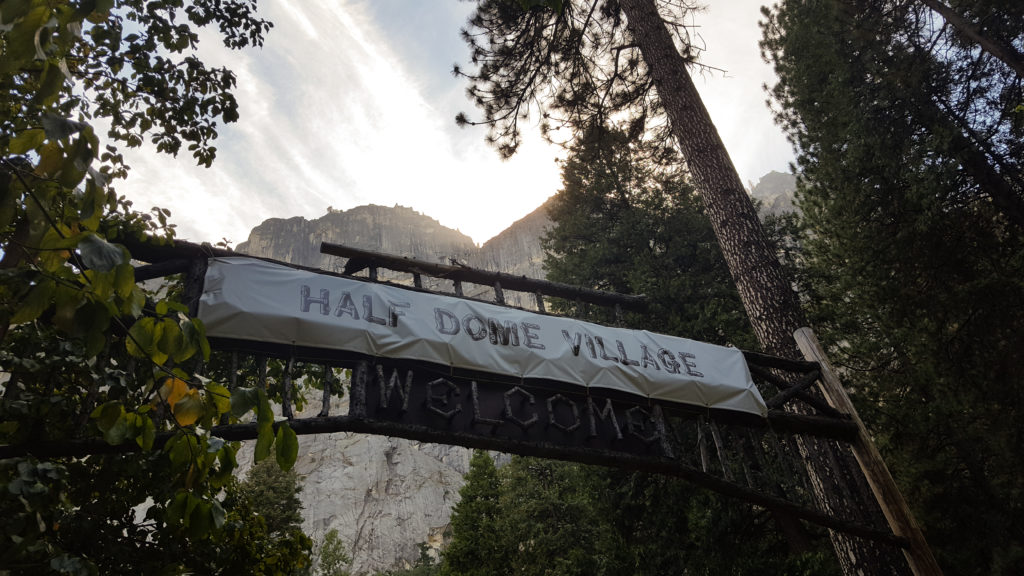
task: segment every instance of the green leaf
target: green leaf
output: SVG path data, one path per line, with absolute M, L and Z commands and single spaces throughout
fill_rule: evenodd
M 91 414 L 91 418 L 95 419 L 99 429 L 105 433 L 114 426 L 124 412 L 123 408 L 120 402 L 115 402 L 111 401 L 104 404 L 96 408 Z
M 95 6 L 94 13 L 100 15 L 105 19 L 114 6 L 116 0 L 96 0 Z
M 74 287 L 61 284 L 57 286 L 54 296 L 55 310 L 53 317 L 54 324 L 60 329 L 65 332 L 71 332 L 75 329 L 74 322 L 76 311 L 85 299 L 85 295 L 82 290 Z
M 179 430 L 167 443 L 164 449 L 168 456 L 174 469 L 179 471 L 188 469 L 192 464 L 194 460 L 194 456 L 198 453 L 198 444 L 194 435 Z
M 5 47 L 4 59 L 0 60 L 0 64 L 5 72 L 13 71 L 34 60 L 36 54 L 35 39 L 36 33 L 51 18 L 51 11 L 49 7 L 40 3 L 33 3 L 32 8 L 20 18 L 8 22 L 5 15 L 5 24 L 13 24 L 13 28 L 5 33 Z M 4 5 L 5 13 L 7 6 L 5 1 Z
M 43 128 L 47 137 L 52 140 L 59 140 L 67 138 L 81 131 L 86 128 L 87 124 L 70 120 L 61 116 L 49 112 L 43 114 L 42 119 Z
M 7 0 L 3 3 L 2 20 L 2 24 L 9 24 L 24 16 L 32 6 L 31 0 Z
M 193 356 L 197 350 L 201 350 L 204 343 L 208 344 L 196 328 L 193 319 L 186 318 L 181 321 L 178 330 L 182 337 L 181 347 L 179 352 L 175 356 L 175 362 L 181 362 Z
M 136 441 L 143 450 L 148 451 L 152 449 L 155 440 L 156 430 L 153 420 L 147 416 L 142 416 L 142 432 L 136 439 Z
M 199 390 L 191 389 L 186 392 L 184 396 L 172 405 L 172 412 L 176 420 L 180 426 L 190 426 L 199 420 L 205 411 L 205 407 L 199 395 Z
M 161 337 L 163 326 L 155 318 L 145 317 L 138 320 L 129 331 L 129 336 L 126 340 L 126 347 L 129 354 L 142 358 L 148 358 L 156 364 L 163 365 L 169 357 L 156 346 Z
M 174 358 L 176 362 L 183 360 L 191 355 L 182 350 L 183 339 L 181 330 L 176 322 L 169 318 L 164 318 L 159 320 L 160 326 L 160 339 L 156 344 L 158 349 L 164 354 Z
M 115 272 L 114 291 L 121 298 L 127 298 L 131 295 L 132 290 L 135 286 L 134 267 L 129 263 L 125 263 L 117 266 Z
M 106 333 L 109 327 L 111 318 L 109 311 L 102 302 L 87 301 L 75 311 L 72 335 L 81 338 L 86 341 L 89 349 L 88 356 L 95 356 L 106 342 Z M 100 349 L 94 348 L 93 340 L 98 340 Z
M 272 424 L 259 424 L 257 442 L 254 451 L 254 458 L 255 462 L 260 462 L 269 456 L 275 439 Z
M 171 525 L 179 525 L 186 516 L 189 498 L 189 494 L 184 491 L 178 491 L 167 509 L 167 522 Z
M 231 416 L 235 418 L 240 418 L 259 404 L 259 396 L 257 388 L 237 388 L 231 392 Z
M 32 321 L 39 317 L 51 304 L 56 290 L 56 283 L 50 279 L 42 279 L 30 290 L 27 296 L 16 309 L 10 320 L 11 324 L 18 324 Z
M 40 157 L 37 165 L 36 172 L 45 177 L 54 177 L 59 170 L 63 161 L 63 151 L 59 143 L 55 141 L 51 141 L 43 144 L 39 152 Z
M 212 382 L 206 383 L 207 396 L 216 408 L 218 415 L 231 411 L 232 407 L 232 400 L 233 396 L 227 388 L 219 384 Z
M 88 178 L 85 184 L 85 192 L 81 199 L 79 212 L 81 219 L 81 226 L 89 230 L 96 230 L 99 225 L 101 216 L 103 215 L 106 196 L 105 191 L 99 186 L 94 178 Z
M 150 317 L 138 319 L 129 330 L 128 337 L 125 341 L 127 351 L 131 355 L 135 357 L 143 358 L 147 357 L 147 353 L 153 346 L 153 332 L 155 328 L 155 319 Z
M 111 244 L 101 237 L 92 233 L 88 233 L 78 242 L 78 249 L 81 255 L 83 265 L 90 269 L 102 272 L 109 272 L 119 265 L 128 263 L 128 259 L 125 255 L 123 248 L 117 245 Z
M 214 522 L 212 512 L 212 507 L 210 503 L 202 500 L 196 499 L 197 500 L 189 516 L 188 524 L 190 537 L 197 540 L 204 538 L 209 533 Z
M 83 180 L 87 172 L 88 164 L 83 165 L 81 160 L 82 156 L 90 153 L 88 142 L 83 138 L 79 136 L 67 151 L 69 155 L 63 159 L 57 178 L 58 183 L 63 187 L 71 189 L 76 188 Z
M 278 428 L 276 439 L 276 459 L 278 464 L 282 470 L 287 471 L 291 469 L 296 461 L 299 447 L 297 436 L 287 423 L 283 423 Z
M 141 315 L 145 302 L 145 293 L 140 287 L 133 285 L 129 296 L 125 298 L 125 302 L 121 306 L 121 312 L 126 315 L 135 318 Z
M 205 334 L 205 327 L 201 321 L 197 318 L 190 318 L 188 323 L 192 326 L 183 325 L 182 330 L 187 342 L 193 343 L 201 350 L 204 361 L 208 361 L 210 356 L 211 351 L 210 346 Z
M 22 132 L 11 139 L 8 148 L 11 154 L 23 154 L 40 146 L 45 140 L 46 135 L 44 130 L 40 129 L 30 129 Z
M 120 445 L 131 434 L 131 423 L 129 420 L 130 414 L 126 414 L 122 412 L 113 425 L 104 431 L 104 438 L 107 443 L 113 445 Z
M 210 476 L 210 481 L 212 489 L 218 489 L 227 483 L 233 476 L 233 472 L 237 466 L 237 462 L 235 459 L 235 449 L 231 444 L 226 444 L 218 451 L 217 458 L 219 465 L 215 473 Z
M 34 101 L 45 105 L 51 103 L 59 96 L 65 80 L 65 76 L 59 65 L 52 61 L 46 61 L 39 83 L 39 87 L 33 97 Z

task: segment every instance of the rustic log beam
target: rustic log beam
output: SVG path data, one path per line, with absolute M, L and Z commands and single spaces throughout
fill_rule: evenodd
M 841 417 L 842 413 L 837 410 L 826 402 L 826 401 L 816 397 L 805 391 L 798 391 L 793 395 L 815 409 L 822 415 L 833 417 Z M 748 364 L 749 368 L 752 374 L 756 375 L 774 384 L 782 390 L 786 390 L 792 387 L 792 384 L 759 365 L 755 364 Z
M 191 262 L 191 259 L 179 258 L 156 263 L 135 267 L 135 278 L 136 282 L 140 282 L 163 277 L 174 274 L 187 273 Z
M 397 271 L 425 275 L 457 281 L 492 286 L 499 282 L 502 289 L 526 292 L 534 292 L 539 291 L 545 295 L 569 299 L 577 299 L 596 304 L 610 306 L 618 304 L 624 309 L 636 311 L 646 309 L 646 297 L 642 295 L 629 295 L 607 292 L 526 277 L 462 266 L 454 266 L 380 253 L 324 242 L 320 249 L 320 253 L 368 262 Z
M 819 368 L 817 363 L 813 362 L 794 360 L 757 352 L 743 350 L 743 354 L 748 364 L 754 364 L 766 368 L 777 369 L 790 372 L 806 373 Z
M 809 435 L 839 440 L 851 441 L 857 436 L 857 425 L 850 420 L 789 413 L 783 410 L 769 410 L 766 419 L 760 421 L 763 425 L 754 424 L 745 418 L 742 422 L 734 422 L 728 417 L 715 420 L 725 424 L 745 425 L 753 429 L 762 429 L 766 426 L 774 431 Z M 36 442 L 28 444 L 0 445 L 0 460 L 31 455 L 43 457 L 82 457 L 95 454 L 120 453 L 138 451 L 139 447 L 135 444 L 109 445 L 99 437 L 51 442 Z M 356 411 L 365 410 L 365 374 L 355 382 L 351 396 Z M 295 418 L 290 422 L 297 435 L 322 433 L 306 423 L 323 417 L 311 418 Z M 233 440 L 220 432 L 233 430 L 235 425 L 220 425 L 212 428 L 211 434 Z
M 792 385 L 766 401 L 766 405 L 770 408 L 778 408 L 811 386 L 820 376 L 820 370 L 815 370 L 800 377 L 800 379 Z
M 712 490 L 768 508 L 784 511 L 806 521 L 828 528 L 871 540 L 902 547 L 907 545 L 906 540 L 890 533 L 831 516 L 825 513 L 727 481 L 670 458 L 636 455 L 582 447 L 566 447 L 546 442 L 517 440 L 441 430 L 420 426 L 347 416 L 291 420 L 288 425 L 299 435 L 351 432 L 391 436 L 426 442 L 453 444 L 475 448 L 634 470 L 679 477 Z M 139 446 L 131 442 L 115 446 L 109 445 L 100 438 L 78 441 L 76 447 L 89 449 L 74 455 L 56 448 L 69 447 L 68 442 L 61 445 L 43 444 L 32 446 L 27 452 L 38 457 L 79 457 L 90 454 L 118 454 L 139 451 Z M 257 423 L 214 426 L 210 433 L 227 441 L 240 441 L 257 439 Z M 161 433 L 154 440 L 154 450 L 160 449 L 172 437 L 172 433 Z M 10 449 L 27 447 L 0 446 L 0 459 L 14 457 Z M 284 421 L 275 423 L 276 428 Z

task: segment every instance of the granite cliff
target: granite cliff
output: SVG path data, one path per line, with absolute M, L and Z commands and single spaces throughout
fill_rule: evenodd
M 750 193 L 753 198 L 760 201 L 762 214 L 780 215 L 787 212 L 792 212 L 796 210 L 794 203 L 794 192 L 796 188 L 796 175 L 772 171 L 762 177 L 756 185 L 751 182 Z

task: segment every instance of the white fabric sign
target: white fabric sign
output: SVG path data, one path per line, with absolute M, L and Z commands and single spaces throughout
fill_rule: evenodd
M 523 378 L 546 379 L 580 386 L 607 388 L 656 399 L 765 415 L 768 409 L 754 385 L 741 350 L 638 330 L 607 327 L 568 318 L 542 315 L 501 306 L 304 271 L 256 259 L 235 257 L 210 259 L 198 312 L 209 336 L 341 350 L 382 357 L 425 361 L 449 366 Z

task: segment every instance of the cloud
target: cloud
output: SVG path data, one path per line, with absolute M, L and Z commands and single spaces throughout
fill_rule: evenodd
M 264 15 L 275 23 L 262 50 L 227 51 L 213 33 L 203 33 L 201 57 L 207 62 L 230 67 L 237 74 L 241 121 L 221 128 L 216 161 L 211 169 L 196 167 L 185 154 L 176 160 L 145 150 L 125 154 L 132 169 L 129 180 L 117 186 L 142 208 L 157 205 L 171 209 L 181 237 L 198 241 L 245 240 L 249 230 L 268 217 L 320 217 L 329 205 L 341 210 L 368 203 L 410 206 L 483 242 L 541 204 L 559 188 L 558 149 L 542 143 L 536 130 L 527 130 L 524 144 L 514 159 L 503 162 L 483 143 L 483 129 L 458 130 L 452 120 L 457 111 L 472 108 L 461 96 L 465 85 L 447 73 L 452 62 L 466 58 L 457 33 L 469 7 L 393 1 L 320 0 L 315 2 L 262 4 Z M 749 61 L 759 63 L 754 36 L 750 43 L 724 61 L 710 49 L 705 60 L 730 69 L 729 78 L 713 78 L 700 88 L 744 179 L 754 179 L 770 169 L 784 169 L 787 159 L 779 160 L 770 138 L 751 136 L 766 119 L 760 87 L 766 67 L 747 69 Z M 710 46 L 723 40 L 704 30 Z M 728 21 L 736 17 L 730 5 Z

